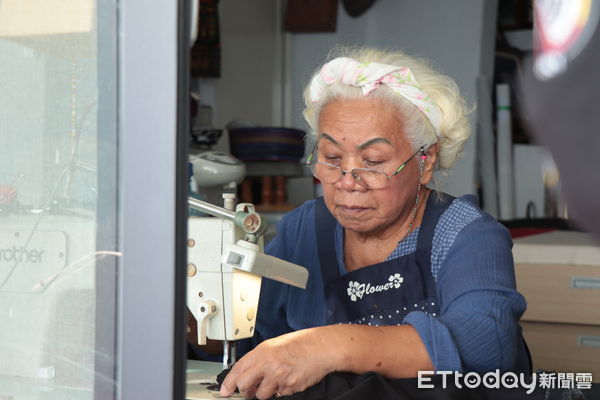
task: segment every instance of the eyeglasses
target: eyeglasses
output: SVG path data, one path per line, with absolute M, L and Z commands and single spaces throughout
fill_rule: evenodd
M 411 160 L 419 153 L 425 154 L 424 147 L 422 147 L 413 154 L 395 170 L 394 174 L 388 175 L 386 172 L 367 168 L 357 168 L 347 171 L 336 165 L 324 162 L 316 161 L 312 161 L 317 149 L 317 143 L 315 147 L 307 159 L 306 163 L 307 167 L 311 168 L 312 174 L 324 184 L 332 184 L 336 183 L 342 179 L 345 174 L 350 173 L 357 183 L 368 189 L 383 189 L 387 184 L 389 179 L 399 173 L 407 164 Z

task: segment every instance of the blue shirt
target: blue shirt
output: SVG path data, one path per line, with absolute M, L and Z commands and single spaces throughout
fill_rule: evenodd
M 436 285 L 440 315 L 430 314 L 417 310 L 409 313 L 402 322 L 412 325 L 418 332 L 437 370 L 470 371 L 483 372 L 498 369 L 505 371 L 525 371 L 527 359 L 518 322 L 526 307 L 525 299 L 516 290 L 510 235 L 505 228 L 473 203 L 470 195 L 455 199 L 440 218 L 435 229 L 431 253 L 431 266 Z M 266 252 L 272 255 L 306 267 L 310 275 L 306 290 L 299 289 L 267 279 L 263 280 L 254 345 L 263 340 L 296 330 L 325 325 L 327 311 L 316 241 L 314 219 L 315 201 L 311 200 L 287 214 L 277 226 L 277 235 L 267 247 Z M 418 228 L 394 248 L 388 259 L 396 258 L 415 251 Z M 336 252 L 341 271 L 345 273 L 343 258 L 343 227 L 336 227 Z

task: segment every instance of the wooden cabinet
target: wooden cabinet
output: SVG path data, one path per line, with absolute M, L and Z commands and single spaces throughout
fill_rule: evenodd
M 527 310 L 522 318 L 523 333 L 532 354 L 534 370 L 539 369 L 561 372 L 591 372 L 595 382 L 600 381 L 600 245 L 595 238 L 587 234 L 576 232 L 557 231 L 515 240 L 513 251 L 518 289 L 525 297 L 528 303 Z
M 591 372 L 593 381 L 600 382 L 600 326 L 568 324 L 533 322 L 523 321 L 522 324 L 524 336 L 532 355 L 534 370 L 539 369 L 561 372 Z
M 528 308 L 522 319 L 530 321 L 555 322 L 578 324 L 600 325 L 600 266 L 588 266 L 549 264 L 537 264 L 517 263 L 516 269 L 518 289 L 525 295 L 528 302 Z

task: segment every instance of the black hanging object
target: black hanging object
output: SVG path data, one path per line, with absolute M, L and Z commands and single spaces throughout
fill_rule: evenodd
M 349 15 L 353 17 L 357 17 L 361 15 L 369 8 L 374 4 L 376 0 L 342 0 L 343 5 L 346 11 Z

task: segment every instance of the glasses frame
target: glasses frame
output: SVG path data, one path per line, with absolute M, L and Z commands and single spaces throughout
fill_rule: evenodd
M 351 170 L 345 170 L 338 166 L 330 163 L 318 161 L 312 161 L 315 151 L 318 147 L 318 141 L 313 148 L 306 161 L 306 166 L 311 169 L 313 176 L 319 179 L 316 175 L 314 169 L 311 168 L 318 164 L 336 168 L 340 170 L 339 179 L 334 182 L 329 182 L 332 184 L 339 182 L 349 172 L 357 183 L 365 188 L 375 190 L 385 188 L 391 178 L 397 175 L 417 154 L 421 153 L 425 157 L 425 146 L 423 146 L 414 153 L 405 161 L 390 175 L 389 175 L 384 171 L 368 168 L 355 168 Z M 377 188 L 371 188 L 364 183 L 356 173 L 356 171 L 365 171 L 381 173 L 386 176 L 386 184 Z

